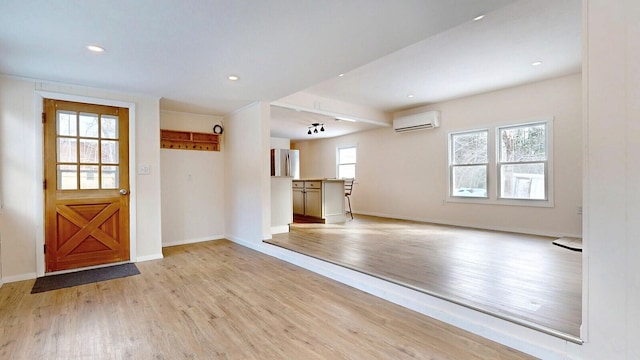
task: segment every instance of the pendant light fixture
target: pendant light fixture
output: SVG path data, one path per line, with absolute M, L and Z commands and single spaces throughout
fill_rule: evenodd
M 308 130 L 307 134 L 310 135 L 312 134 L 312 130 L 313 128 L 313 133 L 316 134 L 318 133 L 318 127 L 320 127 L 320 132 L 324 132 L 325 131 L 323 123 L 312 123 L 309 127 L 308 125 Z

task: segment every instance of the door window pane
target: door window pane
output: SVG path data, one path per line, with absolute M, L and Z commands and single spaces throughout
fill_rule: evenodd
M 98 189 L 99 187 L 98 166 L 92 165 L 80 165 L 80 190 L 93 189 Z
M 84 139 L 80 139 L 80 163 L 98 163 L 98 140 Z
M 109 139 L 118 139 L 118 116 L 101 115 L 101 137 Z
M 118 141 L 102 140 L 101 143 L 101 162 L 105 164 L 116 164 L 119 162 L 118 149 Z
M 57 150 L 58 162 L 71 163 L 75 163 L 78 161 L 77 156 L 77 140 L 74 138 L 58 138 Z
M 101 189 L 117 189 L 119 186 L 119 166 L 101 166 L 101 176 L 102 184 Z
M 80 113 L 79 120 L 79 134 L 81 137 L 85 137 L 98 138 L 98 115 L 96 114 Z
M 57 165 L 57 181 L 58 179 L 57 188 L 60 190 L 77 190 L 78 183 L 77 178 L 77 165 Z
M 119 140 L 119 117 L 115 115 L 105 115 L 96 113 L 65 111 L 57 111 L 56 127 L 57 131 L 56 142 L 56 156 L 58 176 L 57 183 L 59 190 L 80 190 L 113 189 L 119 188 L 120 165 L 119 148 L 121 144 Z
M 63 136 L 77 136 L 77 129 L 76 112 L 61 111 L 57 111 L 57 134 Z

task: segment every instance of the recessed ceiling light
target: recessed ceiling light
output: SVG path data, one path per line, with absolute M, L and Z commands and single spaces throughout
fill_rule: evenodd
M 415 97 L 414 96 L 413 94 L 410 94 L 406 97 L 411 98 Z
M 346 74 L 342 73 L 338 75 L 338 77 L 342 77 Z
M 483 14 L 481 15 L 480 15 L 472 19 L 473 21 L 477 21 L 481 20 L 486 16 Z
M 95 45 L 89 45 L 88 44 L 87 49 L 93 52 L 97 52 L 100 53 L 105 51 L 105 49 L 99 46 Z
M 540 61 L 536 61 L 530 64 L 533 66 L 538 66 L 542 64 L 542 62 Z
M 235 75 L 230 75 L 229 74 L 228 79 L 232 81 L 236 81 L 239 80 L 239 76 Z

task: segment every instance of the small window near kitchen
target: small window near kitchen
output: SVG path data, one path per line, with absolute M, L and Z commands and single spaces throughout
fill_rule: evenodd
M 499 197 L 503 199 L 536 200 L 546 200 L 548 191 L 547 170 L 548 155 L 547 146 L 547 122 L 538 123 L 518 125 L 498 128 L 499 154 L 498 159 Z
M 341 179 L 348 178 L 355 178 L 356 158 L 356 146 L 350 146 L 348 147 L 341 147 L 337 148 L 337 178 Z
M 477 130 L 457 133 L 451 133 L 449 138 L 450 158 L 450 197 L 463 197 L 488 198 L 487 184 L 488 168 L 488 130 Z

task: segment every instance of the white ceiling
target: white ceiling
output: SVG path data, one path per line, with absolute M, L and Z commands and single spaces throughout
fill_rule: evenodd
M 581 36 L 581 0 L 525 0 L 513 3 L 488 13 L 481 21 L 469 20 L 458 26 L 427 38 L 346 73 L 342 77 L 335 76 L 303 91 L 324 98 L 334 98 L 390 113 L 438 102 L 581 72 L 582 41 Z M 316 135 L 306 135 L 304 124 L 297 124 L 278 112 L 272 118 L 272 133 L 280 137 L 295 139 L 314 139 Z M 340 135 L 350 132 L 363 131 L 373 127 L 368 123 L 348 124 L 350 128 L 343 128 L 341 123 L 327 128 Z M 538 66 L 531 66 L 536 61 L 543 62 Z
M 130 1 L 94 0 L 1 0 L 0 5 L 0 73 L 11 75 L 160 97 L 162 109 L 219 115 L 227 114 L 257 100 L 271 102 L 302 90 L 320 96 L 367 106 L 388 112 L 580 71 L 580 0 L 351 0 L 302 1 L 298 0 L 142 0 Z M 372 124 L 337 122 L 331 117 L 320 120 L 313 113 L 302 119 L 291 116 L 292 110 L 274 108 L 272 124 L 279 137 L 300 138 L 311 122 L 331 123 L 326 135 L 343 133 L 370 128 Z M 89 53 L 85 46 L 96 43 L 107 50 L 101 54 Z M 488 14 L 481 22 L 470 22 L 478 14 Z M 233 73 L 241 79 L 233 83 L 226 78 Z M 532 69 L 530 62 L 542 60 L 544 64 Z

